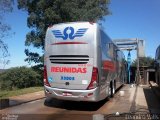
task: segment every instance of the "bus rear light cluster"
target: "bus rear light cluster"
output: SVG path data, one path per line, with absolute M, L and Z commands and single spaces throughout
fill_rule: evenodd
M 44 65 L 44 74 L 43 72 L 44 77 L 43 82 L 44 80 L 44 85 L 51 87 L 50 86 L 50 85 L 47 78 L 47 72 L 46 65 Z
M 91 81 L 87 89 L 89 89 L 87 90 L 93 89 L 97 87 L 98 75 L 98 68 L 94 67 L 93 68 Z

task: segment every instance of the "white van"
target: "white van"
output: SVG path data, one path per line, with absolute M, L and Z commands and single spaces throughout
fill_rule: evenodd
M 56 24 L 52 26 L 47 29 L 45 41 L 45 46 L 44 69 L 44 83 L 45 93 L 46 97 L 66 100 L 79 101 L 92 101 L 96 102 L 106 98 L 107 96 L 111 96 L 115 93 L 115 89 L 122 85 L 124 81 L 125 67 L 124 63 L 125 61 L 123 53 L 122 53 L 100 27 L 97 23 L 83 22 L 73 22 L 69 23 Z

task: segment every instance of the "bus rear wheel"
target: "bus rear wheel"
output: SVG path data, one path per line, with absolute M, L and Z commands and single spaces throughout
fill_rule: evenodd
M 111 81 L 110 84 L 110 97 L 113 97 L 115 93 L 115 81 Z

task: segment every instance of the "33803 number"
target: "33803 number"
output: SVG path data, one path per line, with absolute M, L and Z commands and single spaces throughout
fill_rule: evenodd
M 75 80 L 75 78 L 73 77 L 65 76 L 61 76 L 61 80 Z

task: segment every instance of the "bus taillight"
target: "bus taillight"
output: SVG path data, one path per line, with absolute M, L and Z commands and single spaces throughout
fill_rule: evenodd
M 94 67 L 93 66 L 92 77 L 91 81 L 87 89 L 89 90 L 90 89 L 95 89 L 93 88 L 97 87 L 98 75 L 98 68 Z
M 44 65 L 44 75 L 43 73 L 44 77 L 44 80 L 43 78 L 44 82 L 44 86 L 45 85 L 50 87 L 50 85 L 47 78 L 47 72 L 46 65 Z

